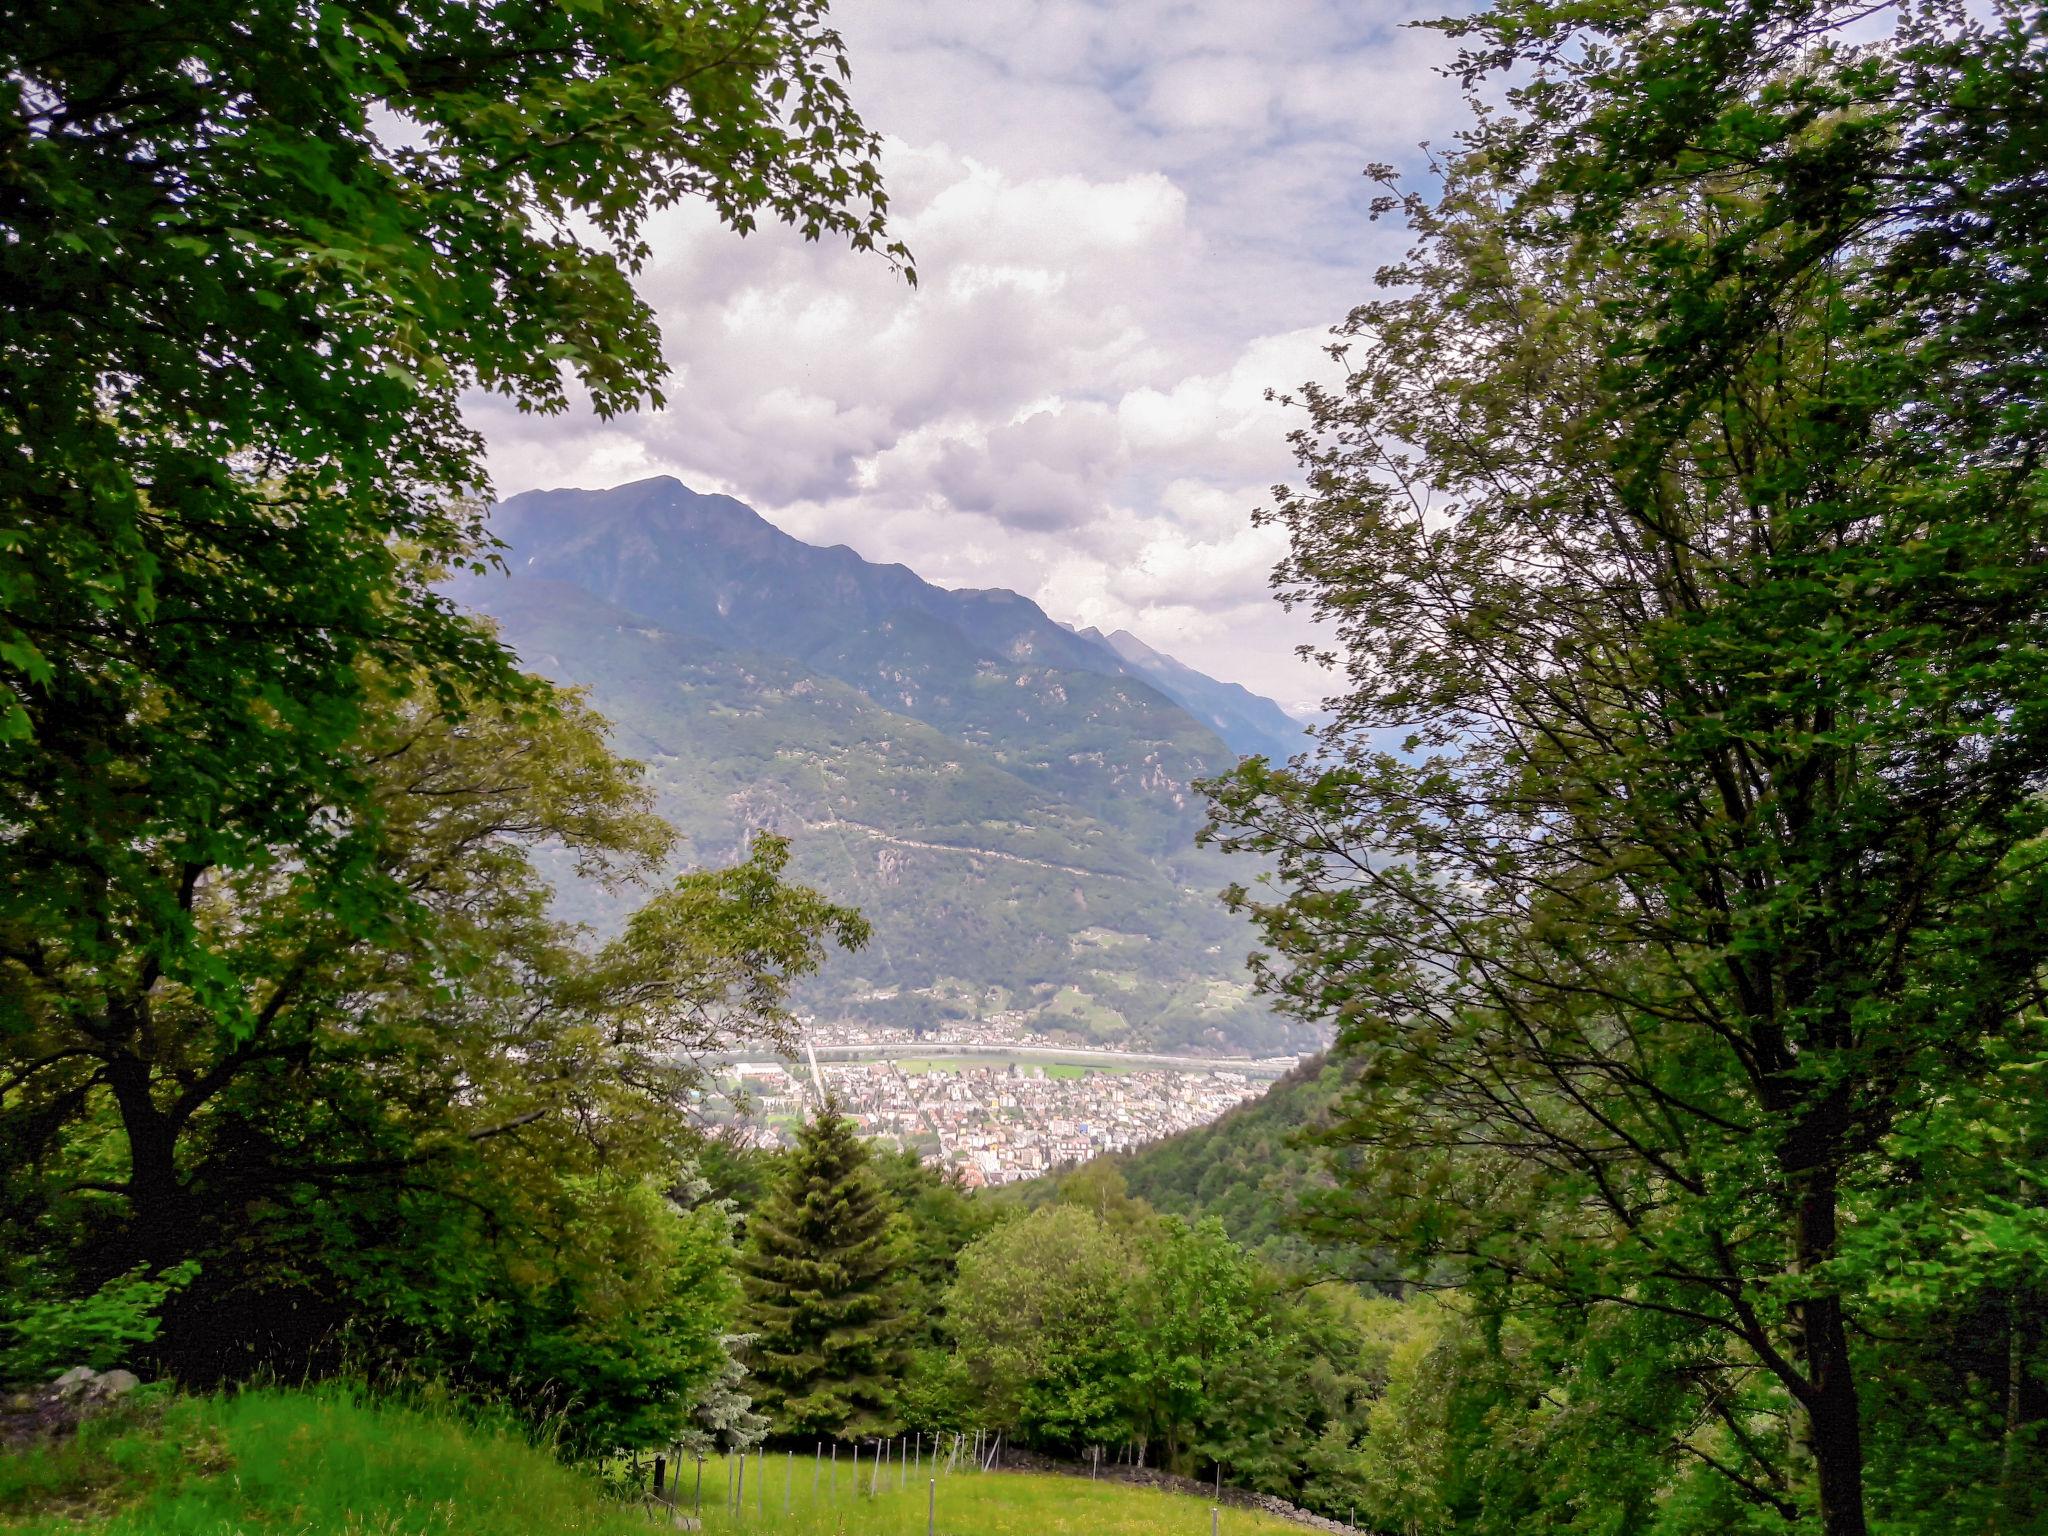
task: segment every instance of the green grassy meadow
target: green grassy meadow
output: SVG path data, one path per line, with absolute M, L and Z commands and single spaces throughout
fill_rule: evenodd
M 934 1476 L 929 1465 L 908 1472 L 891 1462 L 872 1494 L 873 1463 L 863 1456 L 856 1495 L 851 1462 L 843 1447 L 835 1470 L 826 1458 L 814 1468 L 812 1456 L 768 1452 L 764 1479 L 757 1458 L 747 1457 L 744 1499 L 735 1510 L 727 1493 L 737 1482 L 738 1466 L 722 1457 L 704 1462 L 701 1511 L 704 1531 L 722 1536 L 925 1536 L 929 1499 L 933 1497 L 936 1536 L 1209 1536 L 1212 1505 L 1201 1498 L 1061 1475 L 959 1471 Z M 1216 1515 L 1218 1536 L 1256 1536 L 1260 1533 L 1299 1532 L 1301 1528 L 1253 1511 L 1224 1507 Z M 681 1512 L 696 1510 L 696 1464 L 686 1463 L 677 1490 Z
M 475 1423 L 452 1410 L 378 1402 L 343 1387 L 156 1400 L 91 1421 L 75 1441 L 0 1454 L 0 1531 L 16 1536 L 221 1536 L 273 1531 L 278 1536 L 656 1536 L 696 1508 L 696 1464 L 684 1464 L 673 1509 L 608 1493 L 596 1477 L 563 1465 L 514 1427 Z M 862 1457 L 859 1493 L 844 1447 L 837 1466 L 770 1452 L 764 1485 L 757 1457 L 747 1457 L 744 1505 L 735 1510 L 727 1493 L 739 1481 L 737 1461 L 710 1459 L 703 1467 L 702 1529 L 720 1536 L 923 1536 L 931 1468 L 914 1477 L 892 1466 L 873 1492 L 873 1463 Z M 962 1471 L 937 1478 L 936 1531 L 942 1536 L 1209 1536 L 1211 1511 L 1203 1499 L 1060 1476 Z M 1218 1517 L 1217 1536 L 1244 1536 L 1297 1529 L 1270 1517 L 1225 1507 Z
M 255 1391 L 217 1398 L 183 1398 L 94 1419 L 73 1442 L 0 1455 L 0 1530 L 40 1535 L 225 1536 L 239 1532 L 272 1531 L 300 1536 L 457 1536 L 647 1536 L 653 1528 L 637 1506 L 605 1497 L 595 1479 L 564 1466 L 512 1428 L 490 1429 L 447 1413 L 375 1403 L 347 1390 Z

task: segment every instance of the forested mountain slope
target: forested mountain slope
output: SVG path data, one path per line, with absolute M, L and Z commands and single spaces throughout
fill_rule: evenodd
M 1252 937 L 1214 895 L 1238 870 L 1192 844 L 1202 811 L 1192 782 L 1233 762 L 1233 748 L 1099 642 L 1064 628 L 1013 592 L 945 592 L 906 570 L 793 540 L 736 502 L 661 480 L 600 492 L 543 492 L 513 499 L 493 513 L 512 576 L 464 579 L 455 589 L 466 604 L 491 615 L 527 665 L 589 689 L 625 752 L 646 762 L 661 811 L 685 833 L 690 863 L 730 860 L 756 828 L 793 838 L 799 877 L 861 907 L 875 926 L 867 951 L 834 961 L 805 998 L 821 1015 L 914 1023 L 1008 1012 L 1034 1027 L 1095 1041 L 1267 1052 L 1308 1039 L 1251 998 L 1242 970 Z M 569 909 L 602 925 L 617 908 L 602 890 L 570 888 Z
M 1234 1239 L 1284 1264 L 1306 1264 L 1316 1252 L 1298 1224 L 1302 1196 L 1329 1187 L 1328 1150 L 1304 1144 L 1304 1135 L 1328 1124 L 1349 1075 L 1342 1063 L 1323 1054 L 1304 1061 L 1261 1097 L 1234 1109 L 1210 1125 L 1156 1142 L 1118 1160 L 1130 1193 L 1162 1211 L 1194 1219 L 1214 1214 Z

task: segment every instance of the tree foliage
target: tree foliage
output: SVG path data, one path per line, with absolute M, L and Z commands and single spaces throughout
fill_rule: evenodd
M 2036 14 L 1905 6 L 1888 41 L 1849 42 L 1849 9 L 1805 4 L 1560 6 L 1511 0 L 1462 23 L 1467 80 L 1518 67 L 1513 119 L 1483 113 L 1434 202 L 1394 197 L 1418 244 L 1342 329 L 1346 382 L 1304 394 L 1303 478 L 1273 509 L 1292 539 L 1281 588 L 1333 623 L 1349 686 L 1321 760 L 1280 772 L 1255 763 L 1215 786 L 1215 835 L 1278 860 L 1276 889 L 1240 892 L 1274 949 L 1261 981 L 1302 1013 L 1338 1019 L 1362 1078 L 1338 1137 L 1362 1155 L 1331 1228 L 1405 1252 L 1416 1278 L 1462 1280 L 1493 1315 L 1523 1318 L 1533 1376 L 1571 1385 L 1532 1451 L 1586 1523 L 1812 1522 L 1833 1536 L 1866 1531 L 1870 1379 L 1900 1362 L 1898 1302 L 1983 1308 L 2012 1367 L 2000 1384 L 1949 1382 L 1946 1422 L 1979 1424 L 1942 1493 L 1980 1506 L 1984 1473 L 2041 1464 L 2041 1341 L 2015 1321 L 2048 1276 L 2033 1079 L 2048 1056 L 2040 1015 L 2048 718 L 2040 271 L 2042 79 Z M 1942 1422 L 1888 1420 L 1880 1507 L 1931 1519 Z M 1662 1453 L 1654 1476 L 1612 1454 L 1618 1434 Z M 1501 1494 L 1481 1530 L 1533 1517 Z M 1403 755 L 1374 749 L 1388 728 L 1415 732 Z M 1947 1219 L 1924 1196 L 1944 1179 Z
M 684 875 L 645 902 L 616 939 L 596 949 L 552 918 L 532 855 L 543 844 L 623 883 L 644 877 L 669 847 L 669 829 L 648 815 L 636 768 L 609 755 L 601 722 L 571 695 L 520 706 L 469 700 L 447 710 L 430 690 L 378 680 L 379 706 L 352 747 L 369 778 L 367 805 L 324 808 L 359 846 L 361 888 L 401 893 L 408 920 L 360 932 L 334 923 L 301 868 L 282 858 L 262 870 L 190 868 L 179 898 L 220 975 L 210 994 L 145 970 L 9 967 L 0 1134 L 8 1150 L 4 1219 L 18 1248 L 47 1255 L 60 1285 L 87 1293 L 136 1267 L 158 1275 L 197 1259 L 200 1275 L 170 1301 L 152 1356 L 188 1379 L 321 1367 L 345 1355 L 444 1372 L 557 1409 L 576 1397 L 579 1444 L 661 1444 L 693 1389 L 723 1362 L 719 1339 L 734 1307 L 728 1219 L 719 1207 L 675 1205 L 691 1142 L 697 1056 L 741 1033 L 788 1039 L 787 991 L 832 942 L 860 942 L 859 917 L 781 879 L 788 845 L 764 837 L 741 866 Z
M 920 1409 L 931 1423 L 994 1427 L 1029 1445 L 1072 1457 L 1100 1447 L 1112 1456 L 1282 1497 L 1333 1517 L 1396 1521 L 1436 1493 L 1440 1437 L 1432 1427 L 1444 1397 L 1413 1385 L 1413 1375 L 1438 1365 L 1431 1351 L 1457 1319 L 1430 1304 L 1365 1299 L 1349 1289 L 1307 1291 L 1230 1240 L 1213 1217 L 1190 1226 L 1127 1196 L 1116 1165 L 1105 1159 L 1036 1192 L 1051 1197 L 996 1227 L 960 1252 L 957 1278 L 946 1294 L 943 1330 L 954 1346 L 953 1371 L 920 1382 Z M 1402 1469 L 1385 1494 L 1371 1481 L 1375 1468 Z M 1393 1389 L 1397 1359 L 1402 1390 L 1393 1409 L 1379 1407 Z
M 1127 1239 L 1082 1205 L 1050 1204 L 996 1229 L 967 1248 L 947 1299 L 946 1322 L 977 1411 L 988 1424 L 1023 1434 L 1031 1442 L 1069 1450 L 1131 1439 L 1126 1401 L 1129 1372 L 1123 1324 L 1138 1264 Z
M 504 652 L 432 587 L 443 566 L 484 561 L 482 443 L 457 410 L 464 391 L 482 388 L 531 411 L 559 411 L 577 387 L 605 414 L 658 398 L 664 369 L 651 312 L 633 291 L 650 211 L 698 198 L 742 234 L 764 217 L 905 259 L 887 240 L 875 140 L 847 101 L 845 56 L 820 0 L 607 0 L 571 5 L 431 0 L 311 8 L 271 1 L 235 8 L 175 0 L 154 6 L 28 4 L 10 9 L 0 58 L 0 706 L 0 957 L 38 976 L 123 973 L 132 987 L 158 975 L 217 1009 L 231 1034 L 259 1027 L 185 899 L 195 871 L 295 869 L 307 902 L 360 934 L 393 917 L 357 835 L 370 777 L 353 754 L 379 675 L 424 674 L 442 698 L 517 699 L 525 689 Z M 115 1013 L 93 1026 L 117 1034 L 141 1025 Z
M 830 1100 L 806 1125 L 764 1203 L 749 1214 L 742 1266 L 746 1326 L 754 1337 L 747 1354 L 761 1404 L 778 1433 L 843 1437 L 889 1432 L 897 1425 L 896 1390 L 908 1358 L 903 1223 L 853 1125 Z

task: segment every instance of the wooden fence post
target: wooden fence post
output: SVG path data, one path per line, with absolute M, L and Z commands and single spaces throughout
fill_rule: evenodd
M 936 1476 L 928 1482 L 928 1503 L 927 1536 L 935 1536 L 935 1514 Z

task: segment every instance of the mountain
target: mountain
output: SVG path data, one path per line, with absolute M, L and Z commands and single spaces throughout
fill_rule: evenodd
M 657 479 L 605 491 L 542 491 L 511 499 L 492 513 L 511 576 L 462 578 L 456 595 L 493 619 L 529 667 L 588 689 L 625 753 L 645 761 L 660 810 L 683 831 L 691 863 L 731 859 L 755 828 L 791 836 L 799 876 L 864 909 L 876 934 L 864 953 L 835 959 L 804 998 L 820 1016 L 910 1023 L 1001 1014 L 1035 1028 L 1091 1041 L 1263 1052 L 1305 1044 L 1310 1036 L 1252 999 L 1242 969 L 1253 936 L 1215 900 L 1217 889 L 1248 872 L 1191 843 L 1202 812 L 1191 782 L 1233 762 L 1233 747 L 1104 640 L 1070 631 L 1017 593 L 939 589 L 906 569 L 793 539 L 736 501 Z M 618 919 L 615 900 L 563 872 L 565 909 L 602 927 Z
M 1240 756 L 1261 755 L 1282 763 L 1306 748 L 1305 728 L 1271 700 L 1255 694 L 1240 685 L 1216 680 L 1152 648 L 1123 629 L 1105 636 L 1092 628 L 1078 631 L 1079 635 L 1108 647 L 1127 666 L 1212 729 Z
M 680 632 L 714 633 L 795 656 L 805 656 L 903 613 L 925 614 L 966 638 L 978 652 L 1019 662 L 1120 673 L 1126 670 L 1112 650 L 1051 620 L 1034 602 L 1008 590 L 949 590 L 930 584 L 903 565 L 870 563 L 844 545 L 820 549 L 784 532 L 732 497 L 694 492 L 673 478 L 661 477 L 602 491 L 558 490 L 528 492 L 502 503 L 492 513 L 493 531 L 513 549 L 516 568 L 570 580 Z
M 1299 1226 L 1302 1198 L 1331 1187 L 1328 1153 L 1306 1140 L 1332 1122 L 1352 1072 L 1329 1055 L 1304 1060 L 1258 1098 L 1238 1106 L 1210 1124 L 1157 1141 L 1116 1159 L 1130 1192 L 1160 1210 L 1192 1221 L 1214 1214 L 1233 1238 L 1289 1268 L 1310 1267 L 1320 1251 Z

